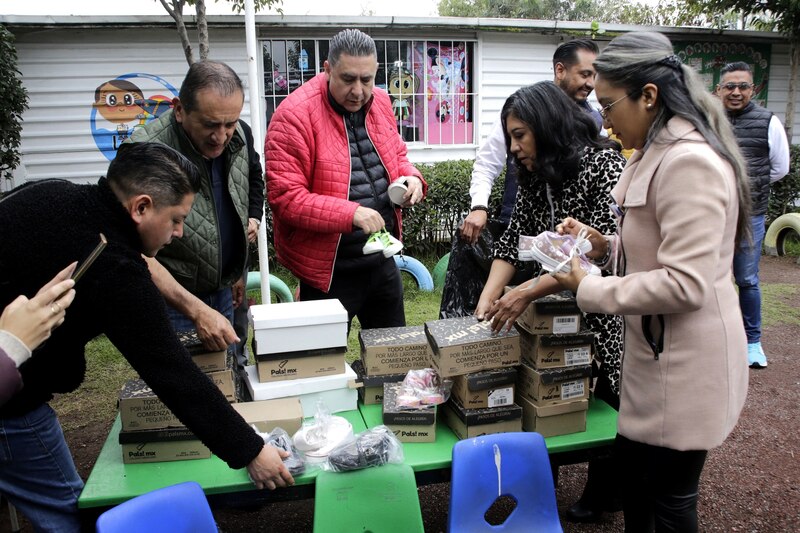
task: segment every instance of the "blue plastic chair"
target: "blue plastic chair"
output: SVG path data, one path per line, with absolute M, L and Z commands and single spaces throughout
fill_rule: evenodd
M 132 533 L 136 532 L 159 533 L 217 533 L 218 529 L 203 490 L 198 483 L 191 481 L 162 488 L 143 494 L 116 506 L 100 515 L 96 523 L 97 533 Z
M 562 532 L 559 518 L 550 463 L 544 439 L 539 433 L 518 432 L 487 435 L 459 441 L 453 448 L 452 463 L 451 494 L 447 529 L 450 533 L 495 532 Z M 486 521 L 485 514 L 500 496 L 511 497 L 517 504 L 503 524 L 493 525 Z

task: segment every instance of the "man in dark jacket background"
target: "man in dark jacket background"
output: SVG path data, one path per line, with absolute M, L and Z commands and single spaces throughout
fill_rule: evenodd
M 752 203 L 752 217 L 751 222 L 752 244 L 743 241 L 735 254 L 733 267 L 748 344 L 748 357 L 750 368 L 766 368 L 767 360 L 761 345 L 761 295 L 759 279 L 759 264 L 765 231 L 765 216 L 767 212 L 771 183 L 783 178 L 789 171 L 789 148 L 785 131 L 779 119 L 768 110 L 752 101 L 754 94 L 753 76 L 750 66 L 743 62 L 733 62 L 723 67 L 717 93 L 726 109 L 743 156 L 748 166 Z

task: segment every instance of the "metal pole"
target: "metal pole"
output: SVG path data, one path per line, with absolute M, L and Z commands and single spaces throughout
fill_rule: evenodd
M 266 168 L 263 153 L 264 131 L 259 79 L 258 74 L 258 55 L 259 51 L 255 28 L 255 9 L 253 0 L 245 0 L 245 22 L 248 63 L 248 73 L 250 100 L 250 122 L 255 142 L 255 148 L 261 159 L 262 168 Z M 262 303 L 269 304 L 271 300 L 269 280 L 268 249 L 266 231 L 265 217 L 263 215 L 257 237 L 259 262 L 260 266 Z

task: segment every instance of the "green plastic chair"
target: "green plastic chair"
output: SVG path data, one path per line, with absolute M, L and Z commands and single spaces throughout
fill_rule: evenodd
M 414 472 L 410 466 L 405 464 L 388 464 L 356 471 L 339 473 L 326 471 L 320 473 L 316 479 L 314 518 L 314 533 L 424 533 L 423 524 Z

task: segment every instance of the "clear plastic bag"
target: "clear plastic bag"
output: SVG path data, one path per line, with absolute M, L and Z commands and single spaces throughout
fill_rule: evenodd
M 331 415 L 329 410 L 321 399 L 317 403 L 317 410 L 312 421 L 304 421 L 301 427 L 293 436 L 293 444 L 299 450 L 305 453 L 307 463 L 323 461 L 333 448 L 353 435 L 352 425 L 343 417 Z
M 523 235 L 519 235 L 518 256 L 519 261 L 538 261 L 546 272 L 569 272 L 571 268 L 571 259 L 576 256 L 580 258 L 580 266 L 587 274 L 600 275 L 600 269 L 589 261 L 585 254 L 593 249 L 588 239 L 580 235 L 576 238 L 569 234 L 562 235 L 554 232 L 546 231 L 534 237 Z
M 452 380 L 442 380 L 438 373 L 432 368 L 409 370 L 401 385 L 396 398 L 397 407 L 401 409 L 415 409 L 434 406 L 446 402 L 449 398 L 452 387 Z
M 283 463 L 287 468 L 292 476 L 296 476 L 305 472 L 306 468 L 306 463 L 304 457 L 293 444 L 292 439 L 286 431 L 278 426 L 269 433 L 262 433 L 254 426 L 252 426 L 262 438 L 266 444 L 290 453 L 291 455 L 283 459 Z
M 404 457 L 402 445 L 392 431 L 386 425 L 380 425 L 348 439 L 333 449 L 328 456 L 327 460 L 322 466 L 323 470 L 338 472 L 352 471 L 392 463 L 403 463 Z

